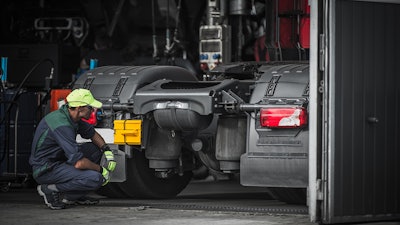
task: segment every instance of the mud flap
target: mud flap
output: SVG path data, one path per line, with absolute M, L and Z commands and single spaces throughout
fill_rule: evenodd
M 113 149 L 114 157 L 117 163 L 114 171 L 110 173 L 110 182 L 122 182 L 126 181 L 126 165 L 125 152 L 121 151 L 122 150 Z M 101 166 L 105 160 L 104 154 L 101 160 Z

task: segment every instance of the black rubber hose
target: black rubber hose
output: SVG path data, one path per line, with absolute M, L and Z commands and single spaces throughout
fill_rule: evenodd
M 45 62 L 49 62 L 51 65 L 50 79 L 52 79 L 52 78 L 54 71 L 55 64 L 54 63 L 51 59 L 45 58 L 34 65 L 31 70 L 27 73 L 22 81 L 17 88 L 14 94 L 10 100 L 12 102 L 14 102 L 17 96 L 21 90 L 27 80 L 31 75 L 37 68 L 40 65 Z M 6 108 L 4 116 L 5 115 L 11 110 L 11 105 L 8 105 L 7 110 Z M 2 117 L 0 121 L 0 124 L 4 123 L 5 117 L 5 116 Z

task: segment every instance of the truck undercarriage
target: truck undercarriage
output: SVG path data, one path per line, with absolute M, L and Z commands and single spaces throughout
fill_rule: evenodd
M 112 183 L 107 189 L 111 196 L 148 197 L 159 198 L 172 197 L 179 193 L 190 181 L 192 171 L 202 165 L 215 172 L 229 174 L 240 174 L 241 185 L 271 187 L 280 197 L 282 188 L 306 189 L 307 185 L 307 152 L 308 142 L 307 119 L 308 89 L 308 64 L 274 63 L 239 63 L 219 66 L 210 73 L 216 79 L 208 81 L 198 81 L 188 70 L 171 66 L 144 66 L 136 67 L 122 66 L 98 67 L 82 75 L 77 81 L 74 88 L 86 88 L 91 90 L 94 95 L 104 103 L 103 109 L 97 112 L 97 128 L 114 129 L 114 142 L 127 156 L 126 182 Z M 293 202 L 299 202 L 296 195 L 296 200 L 284 199 Z M 305 198 L 300 202 L 305 203 Z

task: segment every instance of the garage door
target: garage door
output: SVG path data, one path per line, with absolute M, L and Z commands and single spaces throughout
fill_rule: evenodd
M 325 181 L 321 216 L 324 223 L 391 220 L 400 218 L 400 38 L 400 4 L 396 1 L 387 2 L 381 1 L 362 1 L 336 0 L 327 2 L 328 16 L 327 30 L 329 57 L 326 69 L 328 90 L 326 105 L 326 120 L 328 124 L 325 131 L 326 149 L 321 150 L 327 154 L 322 154 L 323 163 L 322 180 Z

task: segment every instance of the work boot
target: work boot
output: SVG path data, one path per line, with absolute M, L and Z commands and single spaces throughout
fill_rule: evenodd
M 85 196 L 75 200 L 69 200 L 64 198 L 64 199 L 61 201 L 67 205 L 95 205 L 99 203 L 99 199 L 93 198 L 86 196 Z
M 61 202 L 60 201 L 60 192 L 54 191 L 49 189 L 48 186 L 49 185 L 38 185 L 37 188 L 39 195 L 43 197 L 46 205 L 50 208 L 56 210 L 65 208 L 65 204 Z

